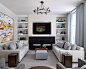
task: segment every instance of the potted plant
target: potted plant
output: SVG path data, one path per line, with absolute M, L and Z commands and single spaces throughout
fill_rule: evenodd
M 46 48 L 46 45 L 43 44 L 42 47 L 45 48 Z

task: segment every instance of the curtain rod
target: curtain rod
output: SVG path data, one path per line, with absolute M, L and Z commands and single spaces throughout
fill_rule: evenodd
M 71 12 L 75 10 L 76 8 L 71 11 Z M 80 3 L 83 4 L 85 3 Z
M 76 8 L 71 11 L 71 12 L 75 10 Z

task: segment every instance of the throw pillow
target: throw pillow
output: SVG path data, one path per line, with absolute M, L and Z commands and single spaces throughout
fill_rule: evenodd
M 8 43 L 4 45 L 3 48 L 5 50 L 9 50 L 9 48 L 10 44 Z
M 71 50 L 76 50 L 76 45 L 75 44 L 71 44 Z
M 9 47 L 10 50 L 15 50 L 16 48 L 17 47 L 13 44 L 15 43 L 11 43 Z
M 63 47 L 64 49 L 64 46 L 66 42 L 67 41 L 62 41 L 64 42 Z
M 11 42 L 9 48 L 11 50 L 15 50 L 16 48 L 16 44 L 13 42 Z
M 85 69 L 86 67 L 86 65 L 84 65 L 79 69 Z
M 66 45 L 68 46 L 64 49 L 67 50 L 71 50 L 71 46 L 70 45 Z
M 64 44 L 64 42 L 59 42 L 59 43 L 58 47 L 62 48 Z
M 21 43 L 22 46 L 24 46 L 24 41 L 17 41 L 17 43 Z
M 66 42 L 64 46 L 64 48 L 65 50 L 67 46 L 71 44 L 68 42 Z
M 9 50 L 9 46 L 5 46 L 4 44 L 3 49 L 5 50 Z
M 16 43 L 18 49 L 22 47 L 22 45 L 19 41 L 19 43 Z

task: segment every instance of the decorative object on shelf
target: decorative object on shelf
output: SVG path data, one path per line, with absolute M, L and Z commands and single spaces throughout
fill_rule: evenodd
M 43 44 L 42 47 L 45 48 L 46 48 L 46 45 Z
M 26 34 L 27 33 L 25 29 L 23 34 Z
M 18 28 L 22 28 L 22 24 L 21 26 L 20 24 Z
M 20 40 L 26 40 L 26 37 L 20 37 Z
M 27 27 L 28 26 L 24 27 L 27 28 Z
M 63 21 L 66 22 L 66 20 Z
M 40 3 L 42 4 L 38 7 L 36 8 L 38 9 L 33 10 L 33 12 L 38 14 L 41 13 L 41 14 L 45 13 L 47 16 L 47 13 L 51 12 L 49 8 L 50 7 L 46 8 L 43 4 L 45 2 L 41 1 Z
M 19 32 L 22 33 L 22 31 Z
M 59 21 L 62 21 L 62 18 L 59 18 Z
M 20 40 L 20 38 L 17 39 Z
M 21 22 L 25 22 L 25 20 L 21 20 Z
M 65 24 L 61 24 L 61 28 L 65 28 Z
M 60 25 L 57 25 L 57 28 L 61 28 Z
M 65 34 L 66 34 L 65 30 L 64 33 Z
M 62 40 L 65 40 L 64 36 L 63 38 L 62 36 Z
M 0 13 L 0 43 L 3 43 L 8 41 L 12 41 L 13 39 L 13 18 L 10 17 L 1 12 Z
M 20 30 L 19 34 L 23 34 L 22 30 L 21 32 Z
M 66 32 L 64 31 L 62 31 L 61 34 L 66 34 Z
M 57 19 L 59 20 L 55 20 L 59 22 L 63 22 L 62 18 Z
M 61 33 L 56 33 L 59 34 Z

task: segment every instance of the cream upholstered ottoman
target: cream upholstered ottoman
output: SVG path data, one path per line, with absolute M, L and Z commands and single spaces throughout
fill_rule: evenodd
M 36 50 L 36 59 L 47 59 L 48 55 L 48 54 L 47 50 Z

